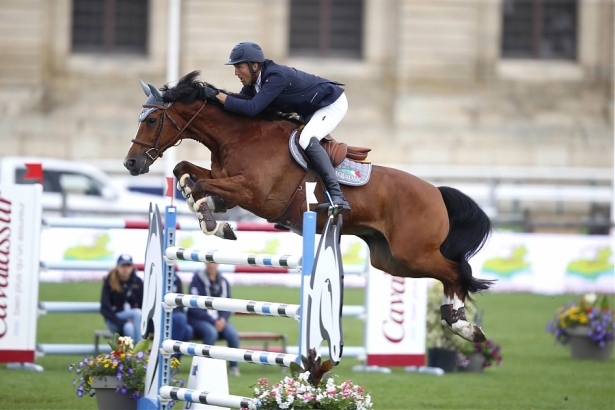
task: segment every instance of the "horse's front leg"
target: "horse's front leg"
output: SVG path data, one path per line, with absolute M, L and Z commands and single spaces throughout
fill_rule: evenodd
M 207 214 L 208 208 L 208 199 L 213 196 L 217 196 L 242 207 L 254 207 L 256 202 L 246 178 L 242 175 L 238 175 L 233 177 L 212 179 L 199 179 L 192 189 L 192 196 L 195 200 L 194 207 L 198 208 L 197 214 L 199 218 L 201 229 L 205 234 L 218 236 L 225 239 L 237 239 L 230 225 L 226 222 L 220 223 L 216 223 L 211 213 Z
M 197 181 L 200 179 L 212 179 L 211 172 L 209 169 L 199 167 L 187 161 L 182 161 L 176 165 L 173 172 L 177 179 L 177 188 L 186 199 L 189 209 L 194 212 L 198 212 L 198 207 L 195 206 L 195 200 L 192 195 L 192 191 L 195 183 L 192 181 Z M 227 205 L 225 201 L 218 196 L 208 196 L 206 200 L 207 205 L 210 211 L 216 213 L 223 213 L 227 211 Z

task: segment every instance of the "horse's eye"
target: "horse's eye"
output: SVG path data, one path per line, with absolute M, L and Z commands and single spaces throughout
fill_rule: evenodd
M 157 119 L 155 118 L 151 117 L 147 119 L 149 125 L 154 125 L 157 121 Z

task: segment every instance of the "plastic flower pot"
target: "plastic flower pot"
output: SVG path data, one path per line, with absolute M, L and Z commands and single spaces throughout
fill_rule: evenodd
M 589 360 L 595 360 L 606 361 L 610 359 L 612 355 L 614 345 L 613 340 L 606 342 L 605 346 L 602 347 L 588 336 L 590 329 L 588 326 L 575 326 L 566 330 L 570 337 L 571 355 L 572 359 Z
M 95 389 L 98 408 L 100 410 L 136 410 L 138 401 L 130 397 L 133 392 L 130 391 L 126 394 L 116 393 L 116 388 L 122 388 L 123 383 L 115 378 L 110 376 L 105 376 L 98 378 L 94 378 L 91 383 L 91 386 Z
M 470 372 L 483 372 L 486 359 L 482 353 L 478 352 L 472 352 L 467 357 L 468 361 L 468 365 L 464 369 L 465 371 Z

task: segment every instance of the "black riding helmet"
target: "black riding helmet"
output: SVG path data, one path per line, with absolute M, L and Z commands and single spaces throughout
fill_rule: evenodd
M 251 63 L 254 62 L 261 64 L 265 61 L 264 53 L 261 47 L 257 44 L 253 42 L 241 42 L 236 45 L 232 50 L 230 54 L 228 62 L 225 63 L 225 65 L 232 65 L 240 63 L 247 62 L 250 70 L 253 75 L 257 72 L 252 69 Z

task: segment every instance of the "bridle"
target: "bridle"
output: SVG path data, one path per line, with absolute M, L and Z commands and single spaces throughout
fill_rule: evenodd
M 164 151 L 174 144 L 173 141 L 179 140 L 179 142 L 174 145 L 179 145 L 180 142 L 179 137 L 187 128 L 198 115 L 208 102 L 205 100 L 202 105 L 185 125 L 181 129 L 175 120 L 168 114 L 168 109 L 172 106 L 172 102 L 167 105 L 157 104 L 144 104 L 142 108 L 149 108 L 160 109 L 163 113 L 160 119 L 157 135 L 153 144 L 133 139 L 130 142 L 150 148 L 145 153 L 152 162 L 158 158 L 162 158 Z M 158 146 L 162 133 L 165 117 L 168 117 L 178 131 L 177 135 L 173 138 L 167 144 L 160 148 Z

